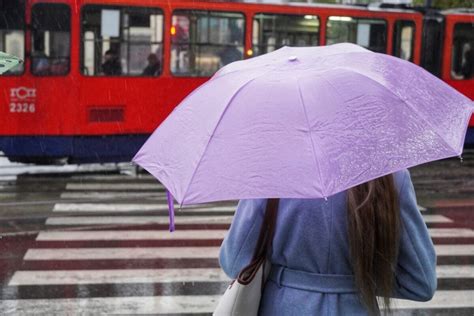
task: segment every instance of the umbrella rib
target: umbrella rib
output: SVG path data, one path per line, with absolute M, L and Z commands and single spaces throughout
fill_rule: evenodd
M 458 154 L 455 148 L 449 144 L 434 126 L 422 116 L 416 108 L 415 106 L 414 106 L 407 100 L 402 99 L 401 97 L 397 95 L 393 92 L 388 87 L 384 85 L 372 78 L 367 75 L 355 70 L 351 68 L 343 67 L 336 67 L 338 68 L 348 70 L 358 74 L 369 80 L 382 87 L 397 98 L 410 107 L 417 116 L 429 126 L 430 126 L 437 136 L 450 148 L 457 154 Z
M 299 96 L 301 105 L 302 105 L 304 114 L 305 116 L 308 127 L 308 131 L 311 143 L 313 155 L 313 158 L 318 168 L 319 177 L 320 179 L 320 184 L 323 181 L 321 171 L 321 167 L 317 158 L 314 142 L 314 140 L 311 131 L 311 127 L 308 116 L 301 89 L 299 82 L 297 77 L 296 82 Z M 326 199 L 327 195 L 323 186 L 321 186 L 321 190 L 323 191 L 323 195 Z
M 185 203 L 186 197 L 197 170 L 198 170 L 199 166 L 215 132 L 217 129 L 225 113 L 230 105 L 238 94 L 249 84 L 259 78 L 263 76 L 269 72 L 273 70 L 274 69 L 270 69 L 270 70 L 259 75 L 251 79 L 237 89 L 238 90 L 234 93 L 225 106 L 209 138 L 198 162 L 194 170 L 192 175 L 185 192 L 184 191 L 182 202 L 181 204 L 184 205 Z

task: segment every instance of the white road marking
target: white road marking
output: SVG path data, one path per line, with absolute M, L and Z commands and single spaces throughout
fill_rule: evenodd
M 36 239 L 38 241 L 49 241 L 96 240 L 179 240 L 188 239 L 192 240 L 213 239 L 223 239 L 228 231 L 224 230 L 178 230 L 171 232 L 164 230 L 141 230 L 137 231 L 125 230 L 120 230 L 116 231 L 44 231 L 39 234 Z
M 12 176 L 20 174 L 41 174 L 48 173 L 65 174 L 97 171 L 101 172 L 108 171 L 117 171 L 120 169 L 130 169 L 129 164 L 122 164 L 124 163 L 117 164 L 113 163 L 99 164 L 86 164 L 78 165 L 70 164 L 58 166 L 40 166 L 31 164 L 15 163 L 10 162 L 4 157 L 0 157 L 0 164 L 1 174 L 5 176 L 10 175 Z
M 135 247 L 131 248 L 123 247 L 117 248 L 56 248 L 52 249 L 48 248 L 28 249 L 23 260 L 99 260 L 122 259 L 153 259 L 164 258 L 168 259 L 173 258 L 218 258 L 219 247 Z
M 474 308 L 474 290 L 457 291 L 446 290 L 448 291 L 436 291 L 433 299 L 427 302 L 418 302 L 414 301 L 397 299 L 393 300 L 393 308 L 396 309 L 421 309 L 421 310 L 430 308 L 431 309 L 438 309 L 442 308 L 447 309 L 453 309 L 453 316 L 455 313 L 455 308 Z
M 137 191 L 130 192 L 126 191 L 114 192 L 110 191 L 92 192 L 70 191 L 61 193 L 60 198 L 63 199 L 81 199 L 94 200 L 117 199 L 126 199 L 124 198 L 133 199 L 142 198 L 146 197 L 153 198 L 159 198 L 166 199 L 166 192 L 135 192 Z
M 425 207 L 418 205 L 417 205 L 419 210 L 422 212 L 425 212 L 427 209 Z
M 51 217 L 46 220 L 46 225 L 126 225 L 149 224 L 169 224 L 169 216 L 70 216 L 68 217 Z M 177 224 L 230 224 L 232 220 L 233 216 L 182 216 L 176 213 L 175 222 Z
M 447 245 L 434 245 L 436 253 L 439 256 L 474 256 L 474 245 L 453 245 L 449 244 Z
M 4 199 L 8 199 L 18 197 L 19 194 L 14 192 L 0 192 L 0 198 Z M 1 186 L 0 188 L 1 190 Z
M 9 286 L 22 285 L 51 285 L 80 284 L 112 284 L 135 283 L 160 283 L 183 282 L 226 282 L 230 281 L 221 268 L 191 268 L 189 269 L 121 269 L 99 270 L 50 270 L 16 271 L 8 284 Z M 437 269 L 438 278 L 468 278 L 472 277 L 474 270 L 473 266 L 439 266 Z
M 159 314 L 192 313 L 212 313 L 222 295 L 205 296 L 207 295 L 193 295 L 191 296 L 165 296 L 121 297 L 89 298 L 55 299 L 34 299 L 4 300 L 0 301 L 0 314 L 29 314 L 33 313 L 45 315 L 60 314 L 70 310 L 77 314 Z M 474 308 L 474 290 L 456 291 L 437 291 L 431 301 L 427 302 L 419 302 L 397 299 L 393 300 L 393 309 L 453 309 L 454 313 L 456 308 Z
M 61 216 L 59 217 L 51 217 L 46 220 L 46 225 L 96 225 L 119 224 L 168 224 L 169 220 L 169 216 Z M 232 220 L 233 216 L 223 215 L 204 216 L 200 215 L 191 216 L 179 215 L 179 211 L 177 209 L 175 220 L 177 224 L 230 224 Z M 199 210 L 195 212 L 199 214 Z
M 431 228 L 429 229 L 428 229 L 431 236 L 432 237 L 437 237 L 456 238 L 460 237 L 463 238 L 474 237 L 474 230 L 466 228 Z
M 104 231 L 69 231 L 46 231 L 42 232 L 37 236 L 36 240 L 40 241 L 77 240 L 163 240 L 188 239 L 223 239 L 227 231 L 225 230 L 178 230 L 172 233 L 165 231 L 160 231 L 138 230 L 134 231 L 130 230 Z M 431 237 L 445 238 L 468 237 L 474 237 L 474 231 L 470 229 L 442 228 L 429 229 Z
M 167 203 L 153 204 L 121 204 L 99 203 L 56 203 L 53 210 L 55 212 L 121 212 L 154 211 L 160 211 L 168 210 L 168 206 Z M 219 206 L 206 204 L 208 205 L 200 205 L 184 206 L 180 209 L 199 212 L 229 212 L 234 213 L 236 206 L 231 206 L 225 205 Z M 175 205 L 176 212 L 179 212 L 179 205 Z
M 122 247 L 118 248 L 67 248 L 51 249 L 47 248 L 29 249 L 25 255 L 24 260 L 87 260 L 110 259 L 142 259 L 165 258 L 217 258 L 219 251 L 219 247 L 157 247 L 131 248 Z M 438 256 L 472 256 L 474 253 L 474 245 L 435 245 L 435 249 Z
M 164 186 L 159 183 L 135 183 L 131 182 L 129 183 L 68 183 L 66 186 L 66 190 L 91 190 L 95 191 L 110 190 L 163 190 Z
M 449 218 L 442 215 L 432 215 L 424 214 L 422 215 L 426 223 L 450 223 L 454 221 L 450 219 Z
M 148 174 L 142 174 L 134 175 L 131 173 L 129 174 L 123 173 L 119 174 L 99 175 L 86 175 L 88 174 L 80 175 L 75 175 L 71 177 L 71 179 L 82 180 L 96 180 L 100 181 L 109 180 L 123 180 L 127 181 L 140 180 L 153 180 L 158 181 L 154 177 Z
M 26 315 L 24 314 L 51 315 L 72 314 L 79 315 L 102 315 L 119 314 L 123 315 L 142 314 L 176 314 L 199 313 L 212 313 L 216 306 L 221 295 L 208 296 L 202 295 L 188 296 L 165 296 L 121 297 L 89 298 L 55 299 L 36 299 L 0 300 L 0 314 L 4 314 Z
M 436 267 L 436 270 L 438 279 L 443 278 L 472 278 L 474 275 L 474 266 L 472 265 L 440 265 Z
M 112 284 L 135 283 L 160 283 L 183 282 L 229 282 L 230 280 L 221 268 L 191 268 L 189 269 L 121 269 L 99 270 L 61 270 L 41 271 L 37 270 L 33 271 L 16 271 L 8 285 L 11 286 L 34 285 L 55 285 L 78 284 Z

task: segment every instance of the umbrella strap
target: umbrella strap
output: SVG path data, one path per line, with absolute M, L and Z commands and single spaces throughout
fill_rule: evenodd
M 169 231 L 172 232 L 175 230 L 174 205 L 173 197 L 168 189 L 167 191 L 166 189 L 167 194 L 167 198 L 169 211 Z

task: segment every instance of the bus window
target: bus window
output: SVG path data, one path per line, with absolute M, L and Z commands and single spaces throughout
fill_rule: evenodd
M 414 40 L 415 36 L 415 24 L 413 21 L 403 20 L 397 20 L 394 25 L 393 48 L 392 54 L 395 56 L 408 61 L 413 61 Z
M 424 19 L 422 39 L 422 45 L 421 66 L 434 75 L 439 77 L 441 74 L 441 62 L 443 39 L 443 30 L 444 22 L 442 17 L 436 16 L 425 16 Z
M 32 41 L 31 64 L 31 70 L 32 74 L 40 76 L 56 76 L 65 75 L 69 72 L 70 66 L 70 8 L 63 4 L 41 3 L 33 6 L 31 15 L 32 19 Z
M 452 52 L 451 72 L 453 79 L 458 79 L 458 80 L 474 78 L 474 23 L 456 23 L 454 29 Z
M 115 7 L 92 5 L 88 5 L 83 8 L 82 21 L 82 47 L 81 70 L 84 75 L 91 76 L 157 76 L 161 74 L 162 67 L 163 23 L 163 14 L 161 10 L 156 8 L 134 7 Z
M 231 62 L 243 59 L 244 41 L 244 18 L 243 14 L 237 13 L 210 11 L 200 11 L 181 10 L 173 12 L 171 31 L 171 59 L 170 63 L 171 71 L 174 75 L 195 76 L 209 76 L 216 72 L 219 68 Z
M 345 16 L 330 16 L 327 23 L 326 40 L 327 45 L 344 42 L 349 42 L 357 44 L 375 52 L 386 53 L 387 35 L 386 37 L 387 31 L 386 21 L 379 19 L 364 19 Z
M 253 51 L 255 55 L 259 55 L 271 52 L 283 46 L 317 46 L 319 35 L 319 20 L 317 16 L 311 15 L 291 15 L 269 14 L 257 14 L 254 19 L 253 24 Z
M 20 1 L 0 1 L 0 51 L 13 55 L 22 59 L 24 59 L 25 51 L 25 34 L 24 30 L 25 26 L 25 6 L 24 1 Z M 14 68 L 2 74 L 4 75 L 19 75 L 23 73 L 24 69 L 23 62 Z

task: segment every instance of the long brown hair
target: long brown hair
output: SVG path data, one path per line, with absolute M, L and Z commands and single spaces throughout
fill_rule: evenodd
M 376 294 L 383 297 L 383 305 L 386 310 L 390 312 L 390 298 L 394 283 L 394 275 L 398 254 L 400 227 L 400 214 L 397 195 L 392 174 L 388 175 L 351 188 L 348 192 L 347 198 L 348 220 L 348 233 L 351 257 L 356 286 L 359 291 L 359 297 L 371 315 L 381 315 L 376 298 Z

